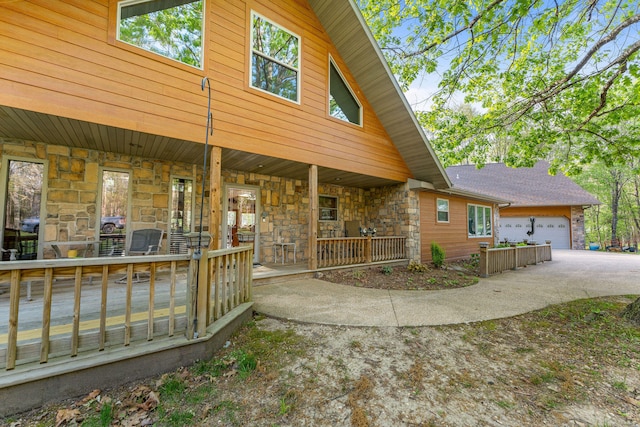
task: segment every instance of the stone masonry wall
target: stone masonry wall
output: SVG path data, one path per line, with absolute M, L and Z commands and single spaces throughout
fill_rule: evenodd
M 405 185 L 367 190 L 319 183 L 319 194 L 338 197 L 338 221 L 319 221 L 318 236 L 344 236 L 345 221 L 358 220 L 366 227 L 376 227 L 378 236 L 394 236 L 402 235 L 408 237 L 408 249 L 411 257 L 419 257 L 419 212 L 417 195 L 406 189 Z M 281 238 L 284 242 L 296 243 L 298 262 L 309 258 L 308 245 L 308 229 L 309 193 L 308 182 L 239 171 L 222 170 L 222 176 L 226 183 L 255 186 L 260 188 L 261 200 L 261 211 L 266 212 L 267 216 L 264 221 L 259 217 L 260 262 L 274 262 L 274 253 L 273 244 Z
M 30 159 L 48 161 L 47 191 L 45 196 L 46 204 L 46 217 L 44 221 L 44 241 L 79 241 L 95 239 L 96 229 L 100 227 L 100 216 L 98 212 L 100 188 L 100 169 L 130 172 L 130 215 L 127 219 L 127 224 L 135 229 L 148 228 L 159 228 L 167 230 L 169 217 L 170 176 L 174 174 L 188 177 L 202 175 L 192 164 L 182 164 L 84 149 L 17 140 L 1 139 L 0 156 L 12 156 L 26 160 Z M 194 183 L 197 196 L 198 210 L 200 201 L 201 183 Z
M 171 176 L 195 177 L 196 206 L 193 211 L 199 214 L 202 184 L 200 180 L 202 168 L 198 166 L 84 149 L 17 140 L 1 139 L 0 160 L 7 155 L 26 160 L 35 159 L 48 162 L 46 201 L 46 218 L 40 223 L 44 225 L 44 241 L 81 241 L 94 239 L 100 226 L 99 202 L 100 186 L 100 169 L 130 172 L 130 214 L 126 222 L 131 229 L 154 228 L 168 229 Z M 364 227 L 376 227 L 378 236 L 406 236 L 408 254 L 411 259 L 419 259 L 419 201 L 417 193 L 409 190 L 406 184 L 367 190 L 333 185 L 319 184 L 319 194 L 338 197 L 338 221 L 319 221 L 319 236 L 344 236 L 345 221 L 358 220 Z M 273 243 L 279 240 L 296 243 L 299 261 L 308 259 L 308 229 L 309 191 L 308 182 L 239 171 L 222 170 L 223 182 L 260 187 L 261 202 L 260 212 L 266 212 L 267 216 L 264 221 L 259 217 L 260 262 L 274 262 Z M 202 223 L 208 224 L 207 209 Z M 161 253 L 166 253 L 167 246 L 165 241 Z M 195 219 L 194 230 L 199 224 L 199 218 Z M 213 233 L 219 237 L 220 230 Z M 205 207 L 209 202 L 205 196 Z M 51 252 L 44 257 L 52 257 Z
M 584 209 L 580 206 L 571 206 L 571 236 L 572 240 L 571 245 L 571 249 L 585 249 L 586 247 L 585 237 L 584 216 Z

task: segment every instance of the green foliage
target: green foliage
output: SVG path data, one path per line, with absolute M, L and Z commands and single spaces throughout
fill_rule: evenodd
M 187 387 L 186 381 L 182 379 L 176 375 L 173 374 L 166 377 L 160 386 L 158 391 L 162 400 L 176 400 L 180 398 Z
M 384 275 L 391 275 L 393 272 L 393 268 L 390 266 L 383 266 L 381 270 Z
M 114 414 L 114 410 L 113 403 L 109 402 L 102 404 L 99 414 L 90 416 L 85 419 L 82 423 L 82 427 L 107 427 L 111 425 L 113 420 Z
M 122 19 L 119 25 L 119 38 L 123 41 L 164 56 L 197 67 L 202 67 L 202 44 L 203 0 L 198 0 L 148 13 L 139 15 L 128 16 Z M 123 7 L 122 12 L 125 17 L 127 7 Z
M 439 268 L 443 266 L 445 261 L 445 252 L 443 248 L 438 244 L 436 242 L 432 242 L 431 245 L 431 249 L 432 261 L 435 267 Z
M 640 158 L 640 145 L 638 141 L 640 104 L 640 44 L 635 36 L 640 30 L 640 13 L 634 1 L 605 0 L 594 2 L 560 0 L 556 2 L 534 2 L 523 0 L 511 2 L 479 1 L 415 0 L 403 2 L 392 0 L 358 0 L 359 5 L 394 72 L 404 89 L 419 78 L 437 73 L 439 77 L 438 91 L 428 99 L 417 101 L 423 105 L 428 102 L 432 108 L 419 114 L 419 121 L 430 133 L 434 147 L 446 166 L 466 160 L 479 165 L 496 160 L 519 166 L 531 166 L 537 158 L 552 159 L 552 169 L 575 173 L 582 165 L 598 159 L 611 164 L 625 157 Z M 477 106 L 477 112 L 459 104 Z
M 361 270 L 354 270 L 352 274 L 353 274 L 354 279 L 361 280 L 365 277 L 365 272 Z
M 480 260 L 480 254 L 478 253 L 475 253 L 471 254 L 470 259 L 466 265 L 467 268 L 471 269 L 475 269 L 479 266 Z
M 240 378 L 246 378 L 256 369 L 257 365 L 256 356 L 243 350 L 235 350 L 231 355 L 232 359 L 235 359 L 238 372 Z
M 411 260 L 407 267 L 407 269 L 411 272 L 425 272 L 429 270 L 429 267 L 426 265 L 413 260 Z

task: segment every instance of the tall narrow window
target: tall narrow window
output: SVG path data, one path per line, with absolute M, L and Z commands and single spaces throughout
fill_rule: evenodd
M 8 164 L 7 189 L 5 194 L 6 202 L 4 213 L 4 226 L 2 232 L 3 239 L 2 247 L 10 252 L 2 252 L 2 260 L 9 260 L 13 255 L 18 259 L 37 259 L 38 241 L 40 233 L 40 221 L 41 201 L 44 171 L 44 164 L 14 160 L 9 160 Z
M 113 256 L 124 255 L 126 246 L 126 228 L 127 222 L 126 218 L 128 210 L 129 182 L 129 175 L 127 172 L 109 171 L 105 170 L 102 174 L 101 215 L 99 227 L 100 229 L 100 255 L 105 256 Z
M 184 234 L 191 232 L 191 228 L 193 212 L 193 183 L 192 179 L 175 178 L 172 181 L 172 187 L 170 235 L 170 254 L 176 254 L 187 253 L 186 240 Z
M 251 43 L 252 48 L 251 63 L 251 86 L 294 102 L 299 102 L 299 64 L 300 60 L 299 37 L 292 33 L 252 12 L 252 20 Z
M 118 2 L 118 19 L 117 36 L 119 40 L 166 57 L 202 69 L 203 61 L 203 20 L 204 0 L 129 0 Z
M 445 199 L 439 199 L 438 197 L 437 202 L 437 222 L 443 222 L 448 223 L 449 221 L 449 201 Z
M 330 60 L 330 71 L 329 80 L 330 84 L 329 103 L 329 111 L 331 116 L 354 124 L 361 125 L 361 107 L 357 99 L 345 81 L 341 73 L 332 60 Z

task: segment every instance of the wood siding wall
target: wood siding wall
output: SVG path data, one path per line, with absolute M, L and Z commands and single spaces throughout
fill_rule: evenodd
M 128 45 L 115 40 L 117 0 L 20 0 L 0 3 L 0 105 L 67 117 L 89 122 L 204 143 L 203 118 L 206 114 L 207 98 L 199 86 L 204 75 L 210 77 L 215 134 L 209 142 L 215 145 L 402 181 L 411 176 L 407 167 L 306 1 L 298 0 L 210 0 L 206 1 L 205 69 L 199 70 Z M 249 88 L 250 16 L 251 9 L 301 36 L 301 101 L 298 105 Z M 329 54 L 333 58 L 362 104 L 364 111 L 362 128 L 328 116 L 328 74 Z M 98 134 L 96 139 L 89 148 L 102 149 Z
M 467 204 L 472 204 L 491 207 L 494 215 L 495 207 L 491 204 L 460 197 L 426 192 L 420 192 L 420 216 L 421 256 L 422 262 L 431 262 L 431 243 L 436 242 L 446 251 L 446 260 L 465 258 L 469 257 L 473 253 L 479 253 L 479 242 L 493 242 L 493 237 L 469 237 L 467 225 Z M 449 223 L 437 222 L 436 198 L 449 200 Z
M 500 209 L 500 217 L 525 217 L 536 216 L 557 217 L 562 216 L 570 220 L 571 218 L 571 206 L 542 206 L 538 207 L 509 207 Z

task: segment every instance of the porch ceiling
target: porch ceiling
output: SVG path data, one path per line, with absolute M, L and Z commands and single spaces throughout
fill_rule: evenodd
M 170 161 L 202 164 L 204 149 L 202 143 L 172 138 L 113 127 L 4 106 L 0 106 L 0 137 L 4 138 L 43 142 L 49 144 L 96 150 Z M 223 149 L 222 160 L 222 168 L 308 181 L 308 164 L 290 161 L 272 157 L 253 154 L 236 150 Z M 327 168 L 318 167 L 319 182 L 359 188 L 371 188 L 398 183 L 394 181 Z

